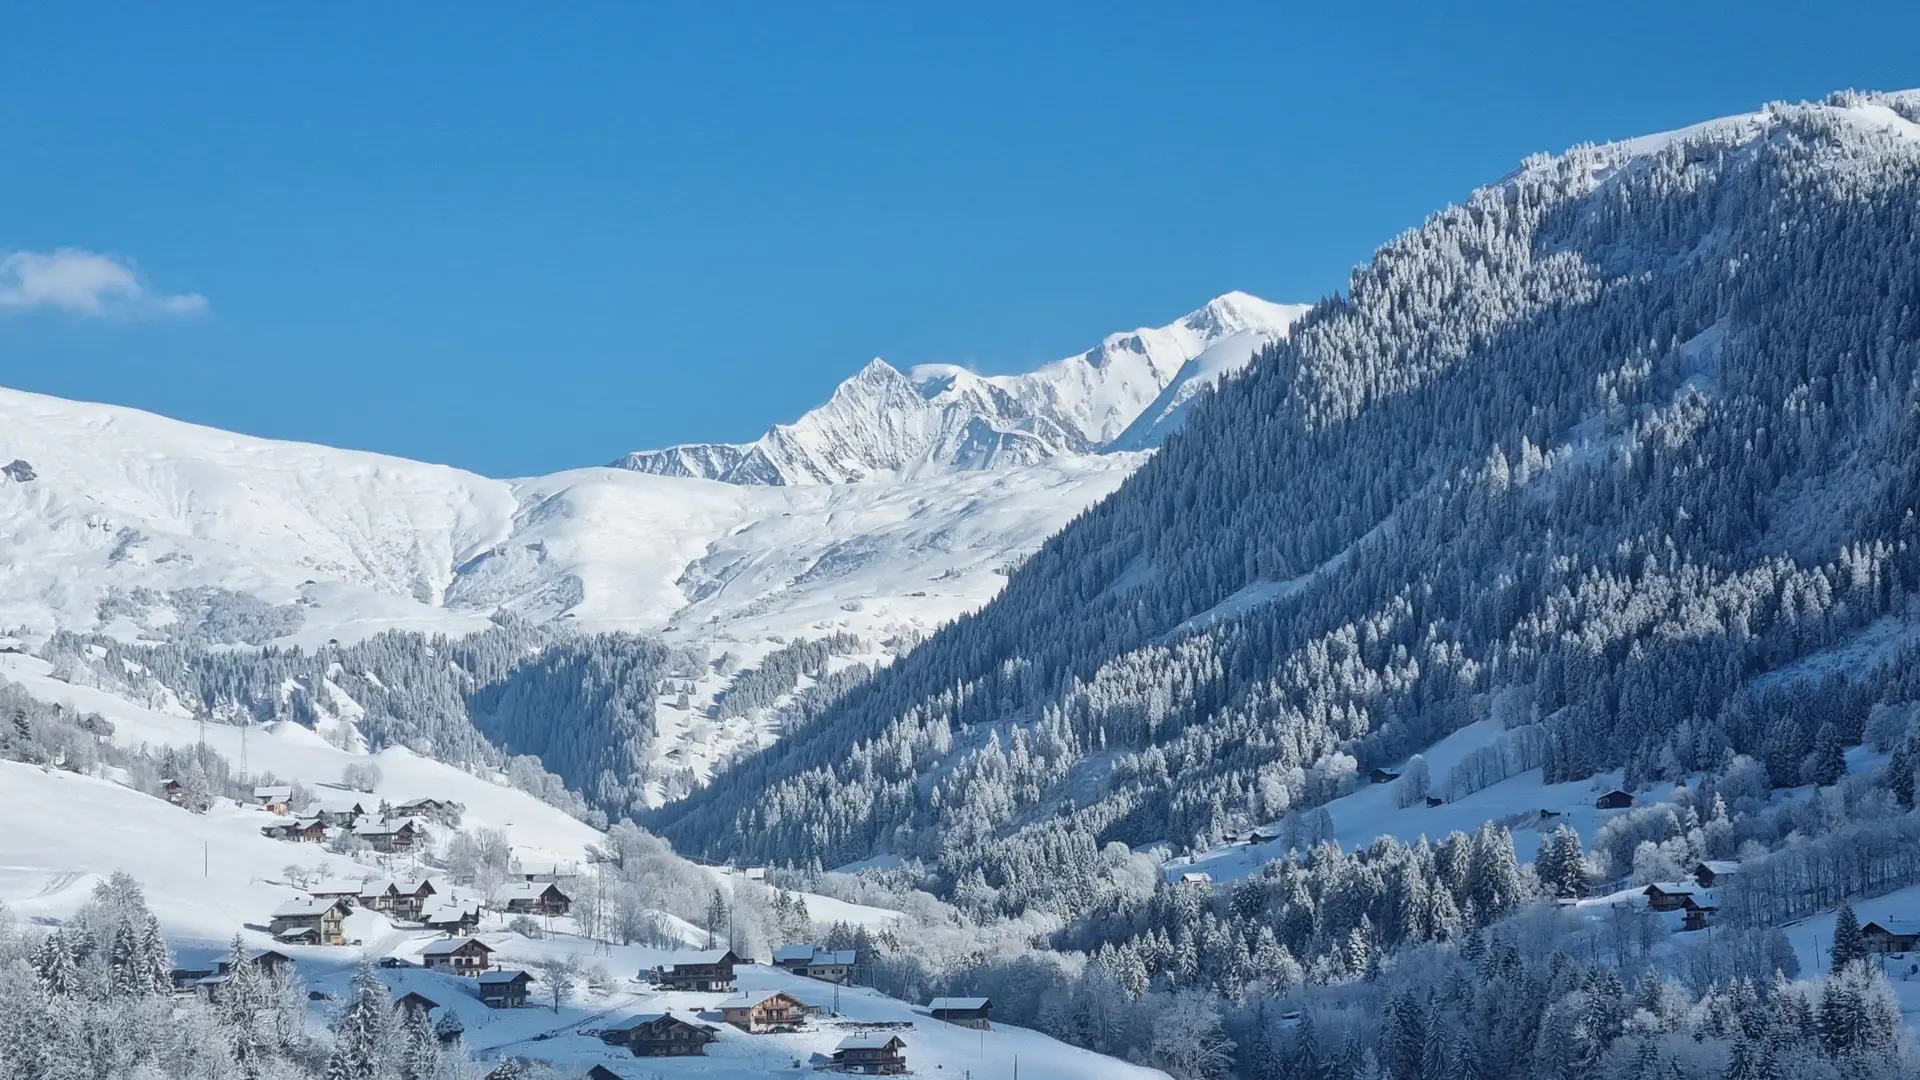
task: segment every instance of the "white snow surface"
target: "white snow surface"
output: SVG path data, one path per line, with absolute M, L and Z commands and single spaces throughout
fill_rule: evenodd
M 693 444 L 629 453 L 615 465 L 661 475 L 702 477 L 746 485 L 803 485 L 856 483 L 880 478 L 1031 465 L 1055 457 L 1107 449 L 1152 449 L 1178 424 L 1193 396 L 1245 365 L 1262 346 L 1282 337 L 1308 306 L 1271 303 L 1243 292 L 1225 294 L 1170 325 L 1110 335 L 1096 348 L 1019 375 L 981 375 L 955 364 L 921 365 L 904 374 L 878 358 L 837 388 L 829 401 L 790 424 L 777 424 L 758 440 L 744 444 Z

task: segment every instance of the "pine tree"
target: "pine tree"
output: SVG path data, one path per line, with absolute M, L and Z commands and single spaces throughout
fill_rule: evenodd
M 156 918 L 150 911 L 140 925 L 135 942 L 139 974 L 138 981 L 144 988 L 144 993 L 155 994 L 167 993 L 171 988 L 172 959 Z
M 1838 782 L 1846 773 L 1846 764 L 1839 731 L 1832 723 L 1824 723 L 1818 730 L 1809 770 L 1809 779 L 1819 786 L 1829 786 Z
M 388 1040 L 389 1010 L 388 992 L 370 962 L 362 961 L 353 980 L 350 999 L 334 1025 L 334 1048 L 327 1061 L 326 1080 L 378 1080 L 383 1070 L 383 1051 Z
M 1865 959 L 1869 954 L 1859 921 L 1850 903 L 1843 903 L 1837 914 L 1831 954 L 1831 970 L 1837 974 L 1854 961 Z
M 408 1008 L 402 1020 L 399 1080 L 432 1080 L 439 1066 L 439 1041 L 425 1011 L 419 1008 Z
M 79 988 L 79 976 L 70 944 L 65 934 L 57 929 L 43 939 L 34 954 L 32 964 L 43 988 L 49 997 L 64 998 L 76 993 Z

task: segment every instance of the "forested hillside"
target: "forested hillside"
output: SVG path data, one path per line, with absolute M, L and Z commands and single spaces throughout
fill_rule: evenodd
M 995 603 L 951 626 L 795 734 L 649 822 L 687 851 L 831 864 L 884 851 L 925 858 L 943 887 L 984 911 L 1083 913 L 1099 903 L 1112 869 L 1107 842 L 1196 844 L 1344 793 L 1367 767 L 1396 762 L 1475 718 L 1532 726 L 1549 783 L 1624 766 L 1629 787 L 1722 768 L 1739 754 L 1763 761 L 1773 785 L 1798 784 L 1860 738 L 1869 710 L 1913 695 L 1895 656 L 1915 616 L 1920 452 L 1920 95 L 1840 95 L 1658 137 L 1540 157 L 1384 246 L 1351 282 L 1207 400 L 1147 466 L 1024 563 Z M 1798 693 L 1834 665 L 1855 681 L 1850 692 Z

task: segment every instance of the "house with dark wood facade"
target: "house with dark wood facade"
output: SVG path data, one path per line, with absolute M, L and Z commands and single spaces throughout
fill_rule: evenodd
M 618 1026 L 601 1030 L 600 1038 L 606 1043 L 625 1047 L 637 1057 L 704 1055 L 706 1045 L 718 1038 L 717 1033 L 711 1026 L 683 1019 L 669 1012 L 636 1015 L 626 1019 Z
M 1901 918 L 1888 918 L 1868 922 L 1861 929 L 1862 936 L 1869 951 L 1883 954 L 1913 952 L 1920 944 L 1920 920 Z
M 481 973 L 477 978 L 479 999 L 489 1008 L 518 1008 L 525 1005 L 532 976 L 523 971 L 508 969 L 499 969 Z
M 932 1017 L 936 1020 L 965 1027 L 991 1031 L 990 1020 L 991 1000 L 984 997 L 940 997 L 932 1000 L 929 1007 Z
M 1605 810 L 1631 808 L 1635 804 L 1635 798 L 1631 793 L 1621 789 L 1615 789 L 1598 797 L 1594 804 L 1596 808 Z
M 881 1033 L 853 1035 L 841 1040 L 832 1055 L 832 1062 L 835 1067 L 847 1073 L 870 1075 L 891 1075 L 904 1073 L 906 1069 L 905 1042 L 899 1035 Z
M 554 882 L 513 882 L 499 886 L 493 894 L 492 902 L 496 909 L 512 914 L 563 916 L 570 912 L 571 898 Z
M 735 978 L 735 966 L 741 961 L 731 950 L 711 950 L 702 952 L 679 954 L 673 963 L 656 967 L 653 972 L 653 980 L 656 984 L 675 990 L 709 992 L 733 990 Z

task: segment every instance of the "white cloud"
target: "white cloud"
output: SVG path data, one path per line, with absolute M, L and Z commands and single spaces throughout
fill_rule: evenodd
M 187 316 L 203 313 L 207 308 L 207 298 L 197 293 L 168 294 L 154 291 L 141 278 L 131 261 L 77 248 L 63 248 L 48 252 L 16 251 L 0 256 L 0 311 L 55 309 L 95 317 Z

